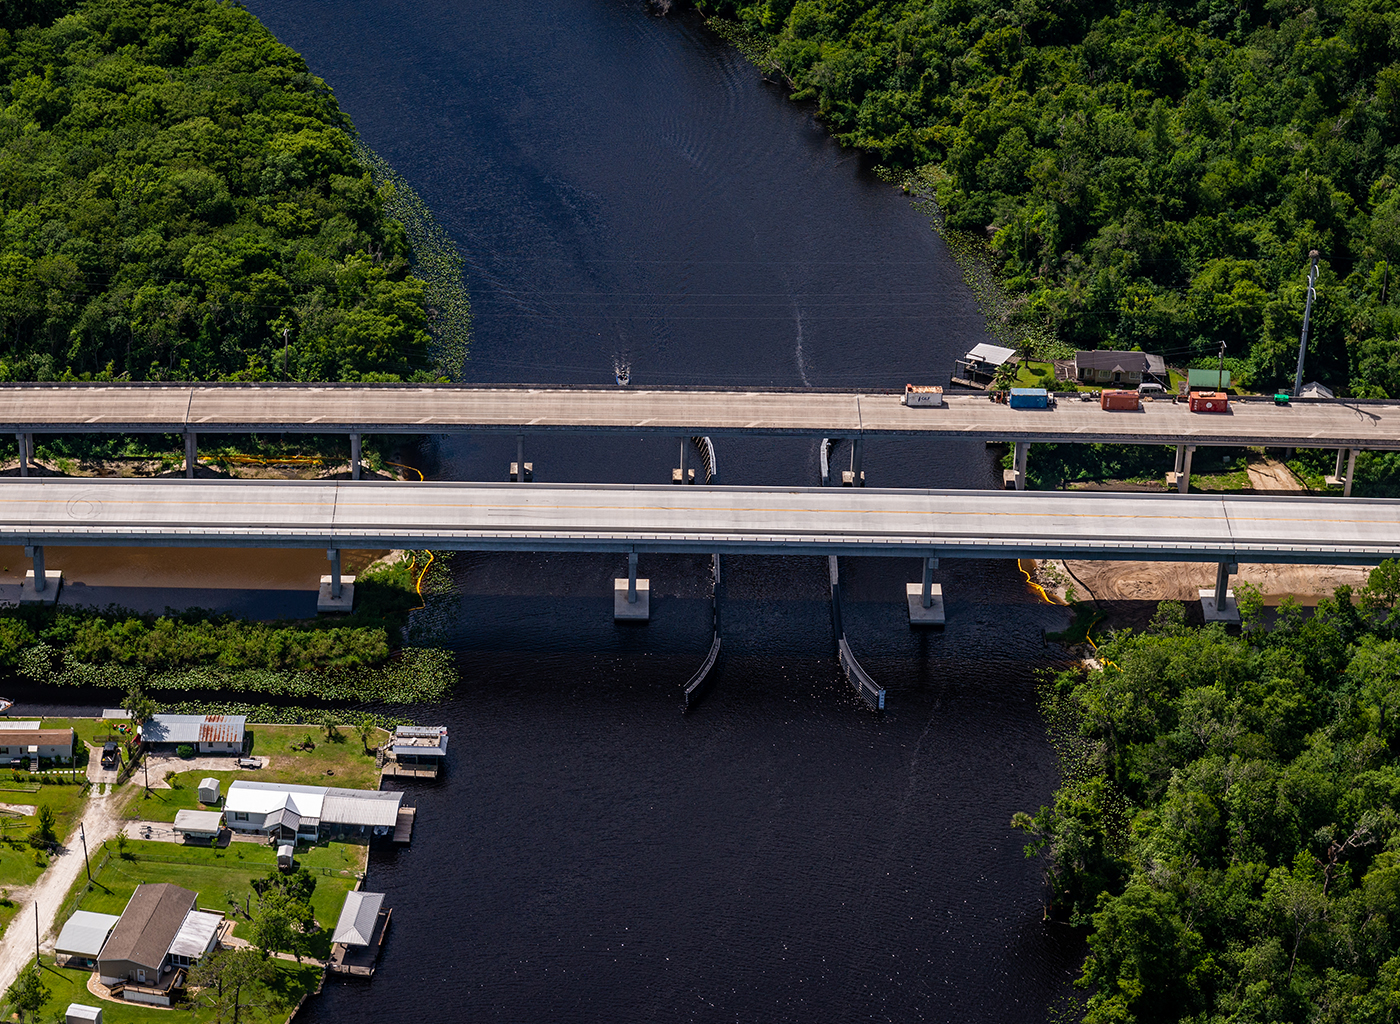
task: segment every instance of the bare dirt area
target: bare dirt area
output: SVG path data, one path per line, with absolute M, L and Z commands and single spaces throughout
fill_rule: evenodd
M 1304 486 L 1286 465 L 1270 458 L 1256 456 L 1251 453 L 1246 468 L 1253 493 L 1278 492 L 1301 492 L 1305 490 Z

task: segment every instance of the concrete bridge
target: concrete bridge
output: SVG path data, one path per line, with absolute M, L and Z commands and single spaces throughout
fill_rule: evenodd
M 900 394 L 803 389 L 730 390 L 302 384 L 12 384 L 0 386 L 0 430 L 19 435 L 22 472 L 32 456 L 34 434 L 75 433 L 184 434 L 187 474 L 193 475 L 199 433 L 293 433 L 350 435 L 353 475 L 358 479 L 360 440 L 364 434 L 504 433 L 518 436 L 519 462 L 524 462 L 524 436 L 545 433 L 655 434 L 677 436 L 769 435 L 848 438 L 854 441 L 852 479 L 859 481 L 863 439 L 888 436 L 969 437 L 1016 444 L 1016 464 L 1007 481 L 1024 488 L 1026 447 L 1031 443 L 1125 443 L 1177 445 L 1174 479 L 1180 491 L 1187 491 L 1192 453 L 1197 446 L 1269 446 L 1338 449 L 1336 478 L 1349 495 L 1356 450 L 1400 450 L 1400 402 L 1347 400 L 1301 401 L 1280 408 L 1267 399 L 1233 399 L 1228 414 L 1195 413 L 1168 401 L 1147 402 L 1135 412 L 1107 412 L 1067 395 L 1051 410 L 1020 410 L 988 401 L 985 395 L 948 395 L 942 408 L 907 408 Z
M 0 509 L 0 543 L 24 544 L 35 561 L 33 586 L 44 588 L 43 545 L 326 548 L 333 567 L 330 583 L 339 596 L 338 552 L 342 547 L 607 552 L 628 554 L 634 589 L 636 555 L 655 552 L 758 553 L 975 558 L 1055 557 L 1138 560 L 1215 561 L 1222 567 L 1217 591 L 1224 591 L 1230 567 L 1241 561 L 1364 565 L 1400 555 L 1400 500 L 1191 495 L 1183 498 L 1124 493 L 659 486 L 456 483 L 401 484 L 388 482 L 32 479 L 8 482 Z M 925 572 L 922 596 L 928 596 L 932 573 Z

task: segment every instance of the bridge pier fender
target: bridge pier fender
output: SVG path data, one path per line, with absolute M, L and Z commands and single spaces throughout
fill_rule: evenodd
M 906 597 L 910 626 L 943 626 L 946 620 L 941 585 L 932 583 L 933 573 L 938 566 L 938 558 L 930 556 L 923 559 L 923 578 L 921 584 L 906 584 Z
M 644 622 L 649 620 L 649 579 L 638 579 L 637 574 L 638 553 L 634 551 L 628 553 L 628 579 L 615 578 L 614 599 L 614 621 L 639 621 Z
M 20 604 L 55 604 L 62 584 L 62 571 L 46 570 L 43 545 L 25 545 L 24 555 L 32 559 L 33 568 L 27 572 L 21 586 Z
M 333 548 L 326 551 L 326 556 L 331 564 L 331 573 L 321 576 L 317 607 L 318 613 L 350 613 L 353 609 L 355 576 L 342 577 L 341 570 L 340 550 Z
M 350 458 L 351 480 L 361 480 L 361 435 L 357 433 L 350 433 Z
M 195 467 L 197 463 L 197 433 L 192 431 L 187 431 L 184 436 L 185 454 L 185 477 L 192 479 L 195 474 Z
M 1326 478 L 1325 482 L 1331 486 L 1343 486 L 1343 496 L 1347 497 L 1351 496 L 1357 449 L 1338 449 L 1334 474 Z M 1345 473 L 1343 471 L 1343 460 L 1344 452 L 1346 457 Z
M 1228 589 L 1229 576 L 1238 571 L 1238 565 L 1227 561 L 1220 561 L 1218 565 L 1216 582 L 1214 590 L 1202 589 L 1198 591 L 1202 605 L 1203 615 L 1206 622 L 1224 622 L 1237 623 L 1241 622 L 1234 592 Z

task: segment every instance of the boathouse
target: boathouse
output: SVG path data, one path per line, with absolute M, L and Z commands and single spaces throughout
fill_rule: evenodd
M 415 726 L 399 725 L 389 749 L 394 766 L 412 770 L 408 774 L 437 775 L 445 762 L 448 742 L 448 731 L 446 726 Z
M 384 894 L 356 891 L 348 892 L 332 938 L 332 954 L 327 966 L 335 973 L 372 978 L 392 912 L 383 907 Z

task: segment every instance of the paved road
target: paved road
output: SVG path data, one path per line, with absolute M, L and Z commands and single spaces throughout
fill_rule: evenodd
M 130 546 L 429 548 L 443 550 L 543 550 L 1029 557 L 1365 564 L 1400 555 L 1400 500 L 1301 497 L 1161 495 L 1096 492 L 1039 492 L 663 486 L 299 481 L 280 482 L 232 481 L 28 479 L 6 481 L 0 511 L 0 543 Z
M 0 432 L 244 433 L 259 432 L 416 434 L 485 431 L 514 433 L 751 434 L 847 437 L 892 435 L 963 436 L 1009 441 L 1259 445 L 1328 448 L 1400 449 L 1400 402 L 1320 401 L 1277 407 L 1269 400 L 1235 401 L 1226 415 L 1196 413 L 1167 401 L 1147 403 L 1137 412 L 1103 412 L 1097 404 L 1065 399 L 1052 410 L 1016 410 L 988 401 L 985 395 L 950 395 L 944 408 L 907 408 L 898 395 L 819 391 L 717 391 L 365 385 L 0 385 Z

